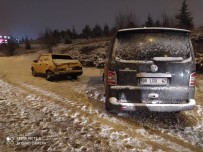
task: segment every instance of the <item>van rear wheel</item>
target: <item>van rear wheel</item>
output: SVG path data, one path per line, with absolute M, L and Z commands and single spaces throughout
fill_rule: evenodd
M 106 101 L 105 106 L 105 108 L 106 112 L 117 115 L 119 112 L 119 110 L 114 108 L 107 103 L 109 101 Z

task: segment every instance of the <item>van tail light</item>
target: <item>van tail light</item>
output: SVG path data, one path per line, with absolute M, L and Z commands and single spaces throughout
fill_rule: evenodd
M 194 72 L 190 74 L 189 86 L 195 86 L 195 81 L 196 73 Z
M 117 75 L 115 71 L 108 71 L 108 75 L 107 84 L 111 86 L 117 85 Z

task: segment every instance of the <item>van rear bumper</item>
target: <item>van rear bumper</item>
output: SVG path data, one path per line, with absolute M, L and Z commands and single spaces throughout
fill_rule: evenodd
M 196 104 L 196 101 L 193 99 L 189 99 L 187 103 L 181 104 L 156 104 L 158 103 L 153 104 L 135 103 L 124 103 L 118 102 L 118 101 L 115 97 L 111 97 L 110 99 L 109 97 L 109 101 L 112 106 L 115 106 L 115 108 L 121 111 L 134 111 L 145 110 L 149 111 L 164 112 L 176 112 L 181 111 L 192 110 Z

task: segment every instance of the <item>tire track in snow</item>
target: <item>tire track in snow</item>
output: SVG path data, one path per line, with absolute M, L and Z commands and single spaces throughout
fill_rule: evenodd
M 191 145 L 189 144 L 191 143 L 186 143 L 182 141 L 177 144 L 177 143 L 168 140 L 167 137 L 171 137 L 168 135 L 169 136 L 163 135 L 158 135 L 151 132 L 151 134 L 143 134 L 143 129 L 135 129 L 135 131 L 133 127 L 129 129 L 128 130 L 128 134 L 134 134 L 134 136 L 137 136 L 138 140 L 140 140 L 148 144 L 148 145 L 153 144 L 158 146 L 165 147 L 165 149 L 169 148 L 168 151 L 169 149 L 178 150 L 176 149 L 183 151 L 191 151 L 188 149 L 191 149 L 191 146 L 185 146 L 188 144 Z M 122 126 L 126 128 L 126 124 L 127 126 L 129 125 L 124 122 L 119 120 L 114 117 L 111 117 L 105 113 L 101 113 L 101 114 L 96 110 L 92 108 L 89 107 L 89 108 L 83 106 L 81 107 L 80 103 L 78 106 L 75 102 L 67 100 L 68 99 L 59 96 L 54 93 L 44 90 L 41 89 L 31 85 L 25 84 L 22 85 L 28 88 L 44 94 L 45 95 L 49 96 L 62 102 L 68 103 L 70 102 L 74 107 L 78 108 L 87 113 L 92 114 L 99 115 L 100 118 L 105 119 L 116 124 L 122 124 Z M 98 92 L 95 94 L 97 95 L 92 95 L 95 97 L 99 97 Z M 132 138 L 128 138 L 128 140 L 131 139 L 132 141 L 132 142 L 136 139 Z M 110 127 L 111 129 L 109 130 L 114 130 Z M 165 145 L 167 142 L 167 146 Z M 124 131 L 123 131 L 124 133 L 126 132 Z M 100 101 L 102 101 L 101 99 Z M 113 133 L 114 135 L 114 132 Z M 177 142 L 177 139 L 176 140 Z

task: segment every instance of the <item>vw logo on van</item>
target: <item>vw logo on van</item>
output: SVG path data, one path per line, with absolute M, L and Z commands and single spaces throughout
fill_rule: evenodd
M 151 70 L 152 72 L 156 72 L 158 70 L 158 66 L 154 64 L 152 65 L 151 66 Z

